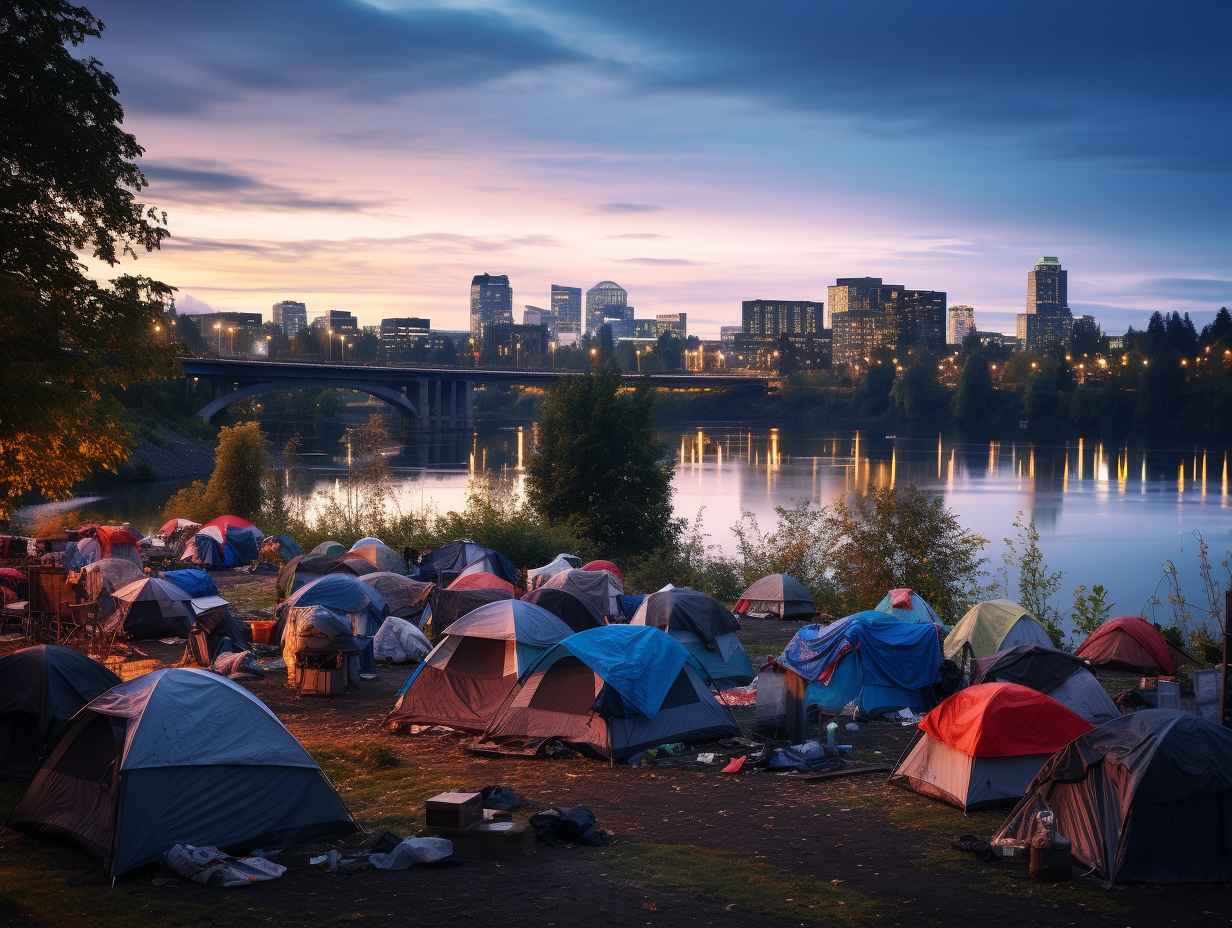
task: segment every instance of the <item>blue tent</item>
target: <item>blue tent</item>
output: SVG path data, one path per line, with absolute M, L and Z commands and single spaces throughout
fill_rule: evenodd
M 945 624 L 932 607 L 915 590 L 891 590 L 876 606 L 873 610 L 885 614 L 904 622 L 917 623 L 929 623 L 939 625 Z M 901 592 L 909 595 L 910 608 L 895 608 L 892 604 L 896 594 Z
M 239 553 L 234 546 L 226 541 L 221 530 L 216 526 L 207 526 L 194 534 L 188 541 L 180 560 L 208 569 L 218 569 L 238 566 L 241 562 Z
M 206 571 L 196 568 L 185 568 L 162 573 L 163 578 L 171 582 L 194 598 L 219 595 L 218 587 Z
M 277 620 L 272 640 L 280 644 L 288 610 L 294 606 L 322 605 L 338 613 L 348 616 L 352 623 L 353 631 L 357 636 L 370 637 L 376 634 L 389 611 L 384 598 L 374 586 L 362 583 L 353 575 L 336 573 L 323 576 L 301 587 L 279 605 L 276 612 Z
M 259 558 L 259 546 L 262 536 L 259 530 L 251 528 L 227 527 L 226 532 L 226 544 L 235 550 L 239 564 L 248 564 L 256 562 Z
M 617 596 L 617 602 L 621 617 L 626 621 L 631 619 L 641 605 L 645 598 L 645 594 L 621 594 Z
M 355 831 L 354 821 L 314 760 L 258 697 L 225 678 L 206 671 L 180 668 L 155 671 L 110 689 L 84 707 L 36 777 L 12 816 L 11 825 L 24 831 L 67 835 L 103 859 L 115 877 L 157 860 L 175 843 L 225 847 L 263 847 Z
M 779 661 L 807 681 L 806 703 L 835 714 L 852 702 L 862 714 L 871 715 L 907 707 L 918 712 L 931 704 L 931 688 L 938 680 L 942 658 L 939 638 L 935 625 L 903 622 L 877 611 L 864 611 L 826 626 L 814 624 L 803 627 L 792 639 Z

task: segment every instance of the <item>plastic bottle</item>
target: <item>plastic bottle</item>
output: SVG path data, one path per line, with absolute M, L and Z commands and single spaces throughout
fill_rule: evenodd
M 826 727 L 826 743 L 828 747 L 833 748 L 836 743 L 836 737 L 839 727 L 837 722 L 831 720 Z

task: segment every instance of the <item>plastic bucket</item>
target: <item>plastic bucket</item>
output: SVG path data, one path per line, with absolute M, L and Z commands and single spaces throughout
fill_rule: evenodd
M 251 632 L 251 639 L 253 643 L 268 644 L 270 643 L 273 630 L 276 623 L 275 620 L 249 620 L 249 624 Z

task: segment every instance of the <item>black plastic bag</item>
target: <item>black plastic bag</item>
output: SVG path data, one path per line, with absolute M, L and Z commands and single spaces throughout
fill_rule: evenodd
M 554 808 L 537 813 L 530 818 L 529 823 L 535 831 L 538 840 L 552 846 L 567 844 L 580 844 L 590 846 L 606 846 L 609 842 L 609 835 L 597 826 L 597 820 L 590 808 L 579 806 L 575 807 Z

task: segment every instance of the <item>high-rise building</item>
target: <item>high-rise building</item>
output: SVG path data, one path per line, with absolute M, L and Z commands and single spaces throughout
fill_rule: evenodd
M 656 339 L 660 333 L 657 320 L 651 319 L 635 319 L 634 324 L 632 337 L 635 339 Z
M 470 328 L 471 336 L 478 345 L 482 343 L 483 331 L 486 326 L 496 324 L 513 324 L 512 297 L 512 289 L 507 275 L 493 275 L 485 273 L 473 277 L 470 292 Z
M 430 336 L 430 319 L 418 317 L 392 317 L 382 319 L 379 328 L 379 336 L 381 348 L 386 357 L 396 358 L 406 355 Z
M 547 354 L 547 335 L 545 327 L 534 325 L 519 325 L 501 322 L 485 326 L 482 347 L 482 360 L 487 363 L 518 368 L 537 367 L 542 365 Z
M 328 329 L 334 332 L 349 332 L 358 331 L 358 321 L 352 312 L 334 309 L 325 314 L 314 319 L 311 324 L 312 329 Z
M 1046 256 L 1040 258 L 1027 276 L 1026 312 L 1018 316 L 1018 334 L 1029 350 L 1040 352 L 1059 352 L 1067 349 L 1072 336 L 1073 318 L 1068 303 L 1067 273 L 1056 256 Z
M 832 362 L 835 366 L 852 365 L 863 365 L 877 348 L 893 346 L 896 334 L 886 313 L 880 309 L 851 309 L 832 314 Z
M 623 313 L 611 312 L 615 308 L 624 309 L 627 305 L 627 292 L 618 284 L 612 281 L 606 280 L 598 283 L 586 292 L 586 334 L 595 335 L 604 321 L 605 316 L 618 317 L 623 320 Z M 630 316 L 630 326 L 632 321 Z
M 946 343 L 952 345 L 961 345 L 968 334 L 976 330 L 974 308 L 968 305 L 957 305 L 949 307 L 947 318 Z
M 552 284 L 550 294 L 551 309 L 556 318 L 556 330 L 559 335 L 581 336 L 582 288 Z
M 744 334 L 744 330 L 743 326 L 726 325 L 720 327 L 720 341 L 724 349 L 730 349 L 734 347 L 736 343 L 736 339 L 738 335 Z
M 820 302 L 756 299 L 742 301 L 742 330 L 744 334 L 772 338 L 820 333 L 824 327 L 824 304 Z
M 687 313 L 683 312 L 676 313 L 660 313 L 655 316 L 655 335 L 661 335 L 670 331 L 682 338 L 687 337 Z
M 524 306 L 523 315 L 523 324 L 530 326 L 543 326 L 547 332 L 548 340 L 555 340 L 557 323 L 556 315 L 550 310 L 528 304 Z
M 827 288 L 827 305 L 829 310 L 830 322 L 832 327 L 834 314 L 850 310 L 881 309 L 883 304 L 882 291 L 884 286 L 882 278 L 866 277 L 862 278 L 838 278 L 836 284 Z M 892 284 L 889 289 L 895 289 Z
M 300 331 L 307 329 L 307 310 L 306 303 L 292 300 L 283 300 L 272 305 L 272 320 L 288 338 L 294 338 Z
M 215 350 L 220 354 L 249 354 L 256 339 L 261 338 L 262 315 L 258 313 L 233 311 L 224 311 L 195 315 L 191 317 L 196 323 L 207 348 Z
M 945 345 L 946 329 L 946 306 L 947 296 L 946 292 L 898 288 L 883 288 L 883 306 L 889 326 L 893 332 L 895 345 L 905 347 L 919 346 L 932 351 L 941 349 Z

